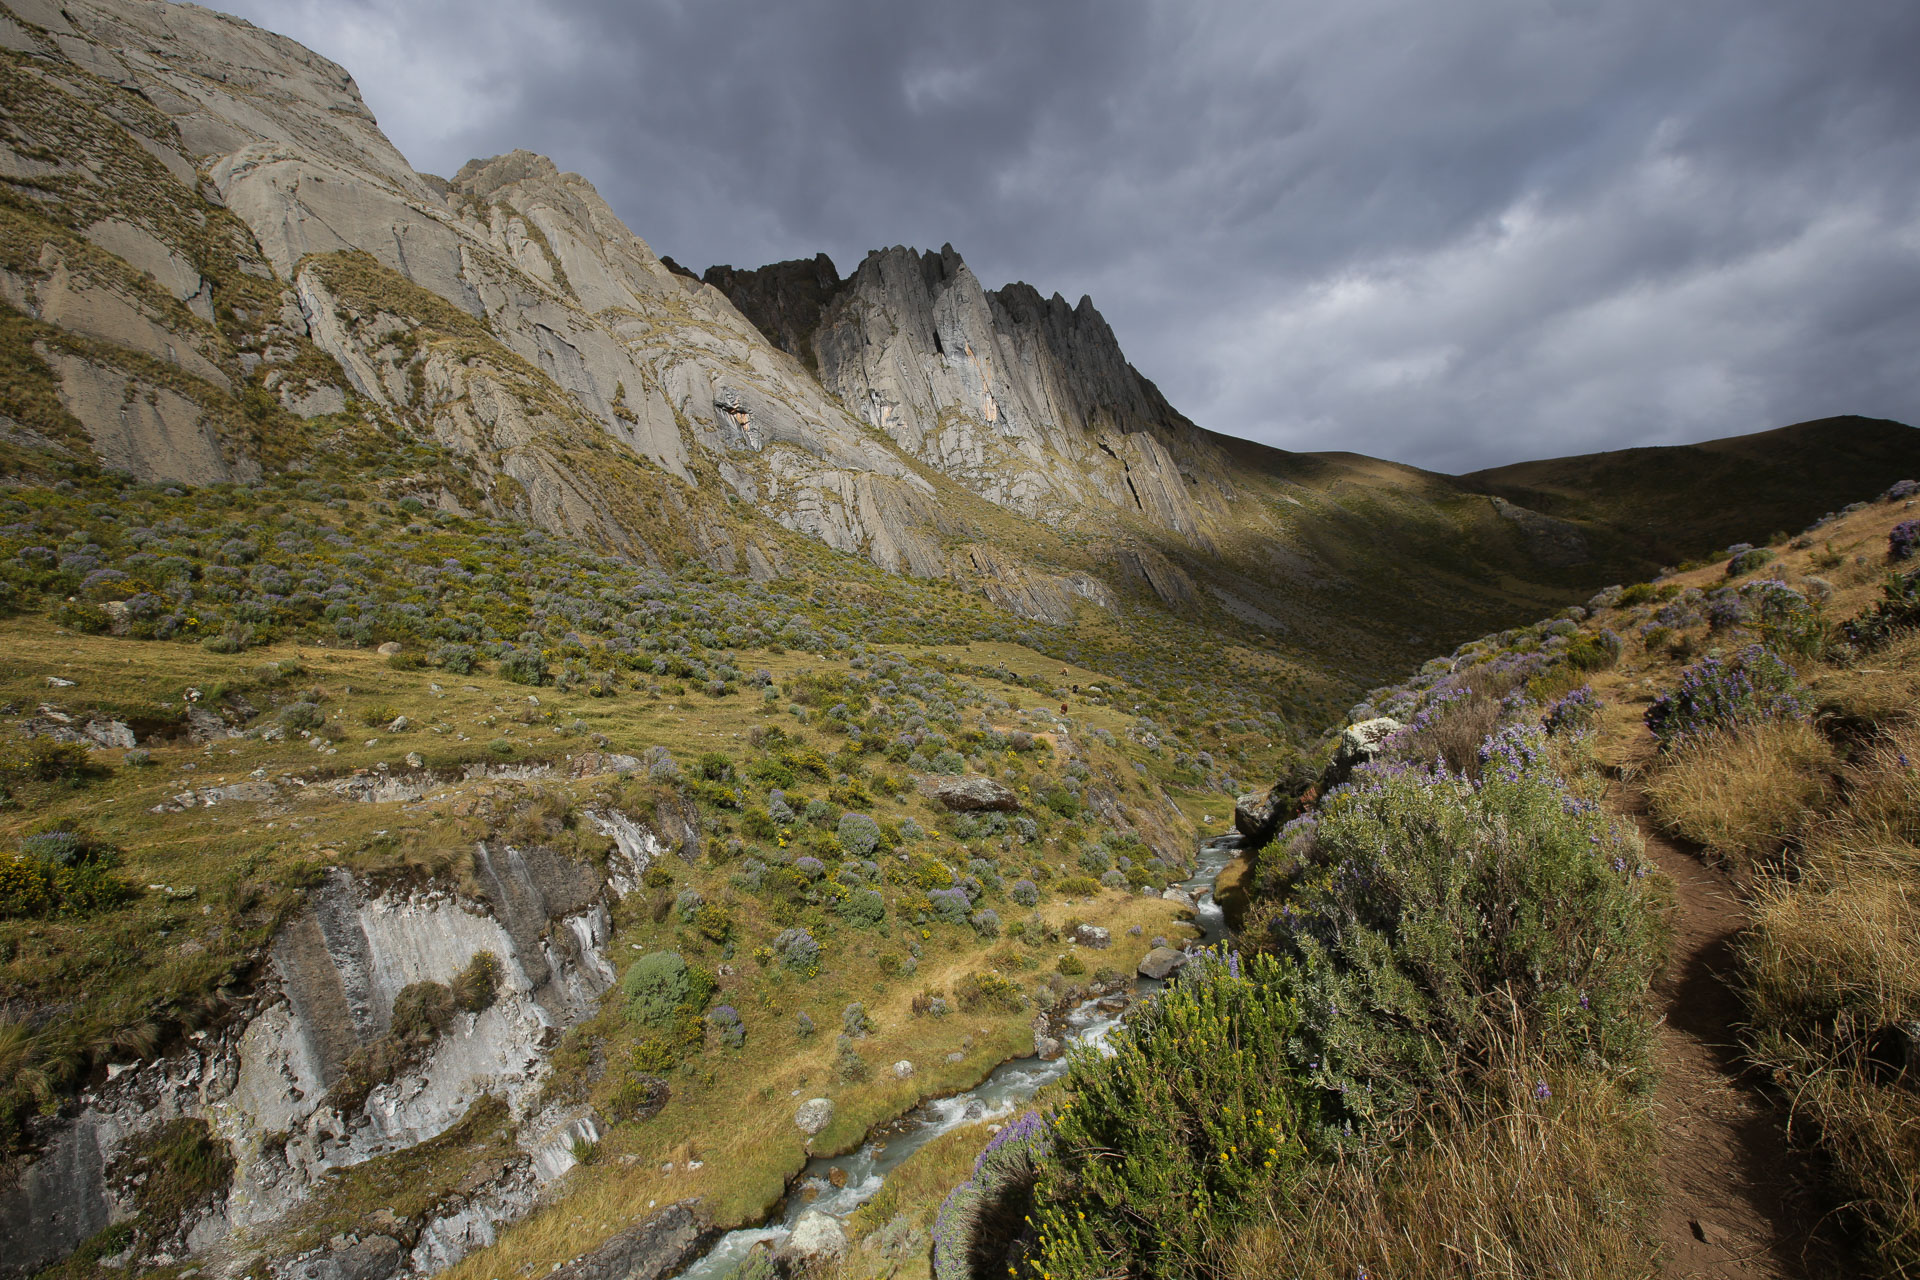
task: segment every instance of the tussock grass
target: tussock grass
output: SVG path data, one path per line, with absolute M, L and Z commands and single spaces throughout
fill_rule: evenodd
M 1711 732 L 1688 740 L 1667 755 L 1645 789 L 1653 815 L 1664 830 L 1698 845 L 1743 875 L 1775 859 L 1832 789 L 1831 773 L 1837 762 L 1832 748 L 1814 728 L 1801 720 L 1769 722 Z
M 1830 1160 L 1836 1187 L 1849 1209 L 1867 1224 L 1882 1275 L 1920 1277 L 1920 1094 L 1903 1028 L 1920 1020 L 1920 775 L 1911 763 L 1920 751 L 1920 727 L 1907 722 L 1892 729 L 1845 772 L 1845 801 L 1810 830 L 1791 877 L 1773 877 L 1761 887 L 1754 905 L 1754 923 L 1743 948 L 1748 970 L 1752 1054 L 1790 1091 L 1797 1127 L 1814 1138 Z
M 1402 1147 L 1349 1157 L 1292 1197 L 1272 1197 L 1256 1221 L 1224 1243 L 1218 1273 L 1229 1280 L 1266 1280 L 1278 1276 L 1400 1278 L 1564 1277 L 1568 1280 L 1653 1277 L 1662 1273 L 1643 1207 L 1652 1202 L 1654 1135 L 1646 1103 L 1596 1072 L 1554 1072 L 1525 1057 L 1511 1060 L 1486 1092 L 1470 1100 L 1454 1089 L 1441 1092 L 1423 1117 L 1414 1140 Z

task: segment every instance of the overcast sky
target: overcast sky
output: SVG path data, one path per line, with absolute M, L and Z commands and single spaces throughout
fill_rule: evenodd
M 1910 0 L 1249 0 L 979 0 L 941 5 L 880 0 L 219 0 L 217 5 L 298 39 L 347 67 L 388 134 L 418 169 L 449 175 L 468 159 L 525 146 L 585 175 L 653 248 L 693 268 L 827 254 L 848 275 L 871 247 L 955 245 L 988 288 L 1019 278 L 1071 300 L 1091 293 L 1135 365 L 1201 426 L 1297 449 L 1347 448 L 1450 471 L 1594 449 L 1710 438 L 1844 412 L 1920 421 L 1920 8 Z

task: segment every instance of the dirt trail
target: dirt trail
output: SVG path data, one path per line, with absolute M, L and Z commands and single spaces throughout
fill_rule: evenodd
M 1656 986 L 1663 1016 L 1656 1043 L 1661 1076 L 1656 1098 L 1662 1179 L 1668 1192 L 1660 1229 L 1669 1252 L 1668 1276 L 1678 1280 L 1763 1277 L 1800 1280 L 1837 1273 L 1831 1256 L 1810 1237 L 1811 1215 L 1799 1192 L 1780 1110 L 1741 1078 L 1737 1027 L 1743 1012 L 1729 981 L 1737 967 L 1730 943 L 1747 918 L 1731 880 L 1659 834 L 1646 818 L 1636 794 L 1619 797 L 1642 829 L 1649 856 L 1674 882 L 1673 954 L 1668 970 Z

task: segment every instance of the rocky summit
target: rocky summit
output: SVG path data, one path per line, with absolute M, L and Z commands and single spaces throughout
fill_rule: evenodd
M 1879 419 L 1831 418 L 1700 445 L 1531 461 L 1457 477 L 1341 452 L 1282 452 L 1185 417 L 1129 359 L 1092 300 L 982 284 L 953 246 L 695 272 L 654 252 L 583 178 L 528 150 L 472 160 L 448 178 L 415 171 L 381 132 L 346 69 L 238 18 L 162 0 L 0 0 L 0 1240 L 0 1276 L 344 1280 L 821 1275 L 868 1278 L 1148 1274 L 1174 1253 L 1264 1277 L 1310 1244 L 1347 1275 L 1376 1255 L 1284 1217 L 1304 1185 L 1350 1223 L 1452 1186 L 1442 1226 L 1605 1211 L 1541 1235 L 1614 1244 L 1657 1216 L 1616 1173 L 1642 1168 L 1659 878 L 1607 806 L 1658 757 L 1697 790 L 1651 798 L 1720 842 L 1688 735 L 1765 733 L 1821 824 L 1770 813 L 1738 848 L 1756 882 L 1870 821 L 1901 832 L 1913 621 L 1917 432 Z M 1891 1120 L 1874 1130 L 1849 1094 L 1809 1094 L 1830 1133 L 1901 1132 L 1914 1009 L 1853 1009 L 1829 1058 L 1782 998 L 1757 1057 L 1798 1088 L 1855 1058 Z M 1527 1166 L 1554 1194 L 1509 1202 L 1494 1140 L 1448 1128 L 1480 1115 L 1581 1130 L 1591 1167 Z M 1358 1157 L 1413 1132 L 1434 1138 L 1434 1164 Z M 1838 894 L 1863 861 L 1831 848 L 1805 883 Z M 1858 890 L 1904 939 L 1895 872 Z M 1855 1171 L 1856 1202 L 1891 1222 L 1905 1201 Z M 1371 1236 L 1490 1258 L 1438 1229 Z

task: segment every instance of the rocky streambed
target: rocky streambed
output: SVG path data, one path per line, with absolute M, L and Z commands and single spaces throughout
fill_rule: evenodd
M 793 1181 L 782 1206 L 759 1225 L 724 1233 L 703 1256 L 679 1273 L 679 1280 L 720 1280 L 733 1272 L 756 1248 L 769 1247 L 797 1259 L 829 1254 L 845 1247 L 844 1220 L 880 1192 L 889 1174 L 931 1141 L 961 1126 L 1012 1117 L 1044 1086 L 1067 1073 L 1067 1055 L 1025 1057 L 1003 1063 L 972 1089 L 925 1102 L 869 1135 L 869 1140 L 851 1155 L 812 1158 Z M 1193 901 L 1200 946 L 1216 943 L 1223 934 L 1223 913 L 1212 897 L 1212 883 L 1243 843 L 1236 834 L 1203 841 L 1194 875 L 1177 887 Z M 1098 995 L 1080 1003 L 1053 1024 L 1066 1046 L 1100 1047 L 1136 1003 Z M 1142 975 L 1136 979 L 1136 994 L 1144 998 L 1163 985 L 1163 979 Z

